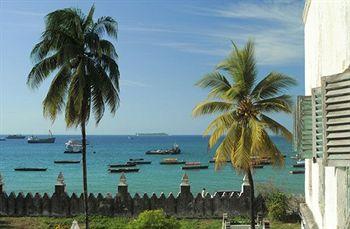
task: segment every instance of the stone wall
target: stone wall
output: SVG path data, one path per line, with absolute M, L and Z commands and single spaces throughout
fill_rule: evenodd
M 89 212 L 93 215 L 116 216 L 136 216 L 144 210 L 163 209 L 167 214 L 180 218 L 220 218 L 224 212 L 230 215 L 243 215 L 248 214 L 250 188 L 246 181 L 242 186 L 242 191 L 238 192 L 223 193 L 222 195 L 216 193 L 212 196 L 209 194 L 203 197 L 200 193 L 193 195 L 190 190 L 190 183 L 187 175 L 185 174 L 180 185 L 180 191 L 176 196 L 171 193 L 167 196 L 163 193 L 158 196 L 154 193 L 150 196 L 145 193 L 142 197 L 137 193 L 132 197 L 128 191 L 128 187 L 125 176 L 123 173 L 120 178 L 116 195 L 114 197 L 110 194 L 103 195 L 99 193 L 97 196 L 91 193 L 88 198 Z M 42 195 L 29 193 L 25 194 L 21 193 L 16 194 L 12 192 L 8 195 L 3 189 L 4 186 L 0 174 L 0 216 L 56 216 L 60 217 L 84 214 L 84 207 L 83 194 L 78 195 L 74 193 L 70 196 L 65 192 L 64 174 L 60 173 L 55 184 L 55 191 L 51 196 L 46 193 Z

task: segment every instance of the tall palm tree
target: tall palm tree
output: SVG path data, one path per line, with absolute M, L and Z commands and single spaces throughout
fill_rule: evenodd
M 93 114 L 97 125 L 103 116 L 105 109 L 105 105 L 109 107 L 111 113 L 114 115 L 119 104 L 119 73 L 117 61 L 117 54 L 114 45 L 108 40 L 102 38 L 106 35 L 111 38 L 116 39 L 117 35 L 117 23 L 112 17 L 101 17 L 95 22 L 93 18 L 95 8 L 93 5 L 86 16 L 79 9 L 69 8 L 54 11 L 48 14 L 45 18 L 45 28 L 42 34 L 40 42 L 35 45 L 31 53 L 31 57 L 36 63 L 28 75 L 27 84 L 32 88 L 38 88 L 49 76 L 54 75 L 48 92 L 43 102 L 43 112 L 45 117 L 49 117 L 53 122 L 56 118 L 64 109 L 65 115 L 65 119 L 67 127 L 81 128 L 82 140 L 83 182 L 83 187 L 86 222 L 86 228 L 89 228 L 88 221 L 88 202 L 86 154 L 86 125 L 89 120 L 91 111 Z
M 290 86 L 295 84 L 295 80 L 285 75 L 275 72 L 271 72 L 259 82 L 257 82 L 257 72 L 256 63 L 254 55 L 254 45 L 252 41 L 248 41 L 244 47 L 240 49 L 233 43 L 233 49 L 227 58 L 218 64 L 215 71 L 204 76 L 196 85 L 202 88 L 209 88 L 210 91 L 207 99 L 196 105 L 193 111 L 193 116 L 210 115 L 216 114 L 218 115 L 209 125 L 203 134 L 211 134 L 209 141 L 209 146 L 213 147 L 216 143 L 220 142 L 215 154 L 215 169 L 220 168 L 227 160 L 231 160 L 232 165 L 237 171 L 245 173 L 248 177 L 251 189 L 250 202 L 250 206 L 251 228 L 255 228 L 254 197 L 254 186 L 252 172 L 254 162 L 265 157 L 271 158 L 272 164 L 282 166 L 284 162 L 284 158 L 269 136 L 269 131 L 275 134 L 280 135 L 291 141 L 292 135 L 286 128 L 265 113 L 276 112 L 291 113 L 291 108 L 292 104 L 290 95 L 284 94 L 285 90 Z M 222 141 L 218 141 L 222 137 Z

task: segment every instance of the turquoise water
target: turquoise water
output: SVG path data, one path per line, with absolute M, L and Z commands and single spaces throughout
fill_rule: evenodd
M 108 164 L 126 161 L 130 158 L 144 158 L 153 162 L 149 165 L 140 165 L 138 173 L 126 173 L 130 193 L 161 193 L 178 192 L 181 178 L 184 173 L 180 165 L 160 165 L 159 162 L 164 158 L 174 156 L 145 155 L 145 151 L 160 148 L 171 148 L 174 143 L 178 144 L 183 152 L 176 157 L 188 161 L 200 161 L 206 164 L 213 156 L 214 152 L 207 153 L 207 139 L 200 136 L 177 136 L 155 137 L 135 137 L 131 140 L 126 136 L 88 136 L 89 145 L 88 150 L 88 186 L 89 192 L 98 193 L 116 192 L 120 174 L 111 174 L 107 172 Z M 0 173 L 4 176 L 5 189 L 8 193 L 12 191 L 19 192 L 27 192 L 52 193 L 57 176 L 61 170 L 64 174 L 67 191 L 80 193 L 82 189 L 82 179 L 81 164 L 54 164 L 53 160 L 80 160 L 81 155 L 64 154 L 64 143 L 70 139 L 78 139 L 80 136 L 56 136 L 56 142 L 52 144 L 28 144 L 25 139 L 0 141 Z M 289 171 L 294 161 L 289 157 L 293 154 L 291 144 L 278 137 L 273 137 L 273 140 L 283 153 L 287 155 L 285 167 L 281 169 L 274 169 L 270 166 L 255 171 L 254 178 L 256 183 L 262 183 L 271 182 L 288 192 L 295 193 L 304 193 L 304 175 L 290 175 Z M 242 175 L 237 174 L 229 165 L 218 171 L 214 171 L 214 165 L 210 164 L 209 169 L 185 172 L 189 175 L 192 192 L 200 192 L 204 186 L 208 192 L 214 192 L 218 190 L 239 190 L 242 183 Z M 15 172 L 14 167 L 45 167 L 49 169 L 45 172 Z

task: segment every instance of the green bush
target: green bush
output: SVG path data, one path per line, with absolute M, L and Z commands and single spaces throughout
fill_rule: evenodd
M 283 192 L 277 191 L 270 193 L 270 194 L 267 198 L 267 204 L 266 202 L 268 213 L 268 215 L 271 220 L 278 220 L 280 221 L 286 219 L 287 215 L 288 204 L 288 200 L 287 196 Z
M 250 218 L 247 216 L 239 216 L 241 215 L 232 217 L 231 222 L 230 220 L 231 224 L 238 225 L 249 224 L 250 222 Z
M 164 210 L 148 210 L 143 212 L 142 212 L 137 218 L 129 223 L 129 228 L 132 229 L 179 229 L 180 227 L 180 223 L 173 217 L 167 217 L 163 211 Z

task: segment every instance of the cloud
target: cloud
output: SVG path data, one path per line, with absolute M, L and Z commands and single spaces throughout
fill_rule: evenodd
M 3 14 L 3 13 L 12 14 L 28 16 L 43 17 L 47 14 L 44 13 L 30 11 L 14 10 L 9 10 L 1 9 L 0 7 L 0 13 Z
M 256 52 L 258 64 L 263 65 L 283 65 L 299 63 L 303 62 L 304 55 L 303 46 L 303 27 L 301 18 L 303 7 L 303 1 L 262 1 L 252 2 L 244 1 L 231 4 L 221 5 L 217 7 L 189 6 L 181 13 L 186 13 L 192 16 L 209 18 L 221 18 L 219 23 L 215 28 L 200 25 L 195 27 L 177 26 L 149 26 L 145 25 L 136 27 L 131 26 L 124 29 L 134 32 L 167 34 L 165 33 L 176 33 L 177 36 L 169 37 L 160 41 L 156 40 L 146 43 L 185 52 L 195 54 L 201 54 L 224 57 L 229 51 L 231 46 L 230 39 L 242 46 L 249 38 L 253 38 L 256 44 Z
M 120 80 L 120 84 L 123 86 L 138 87 L 147 88 L 152 86 L 147 84 L 146 84 L 142 82 L 129 80 Z

